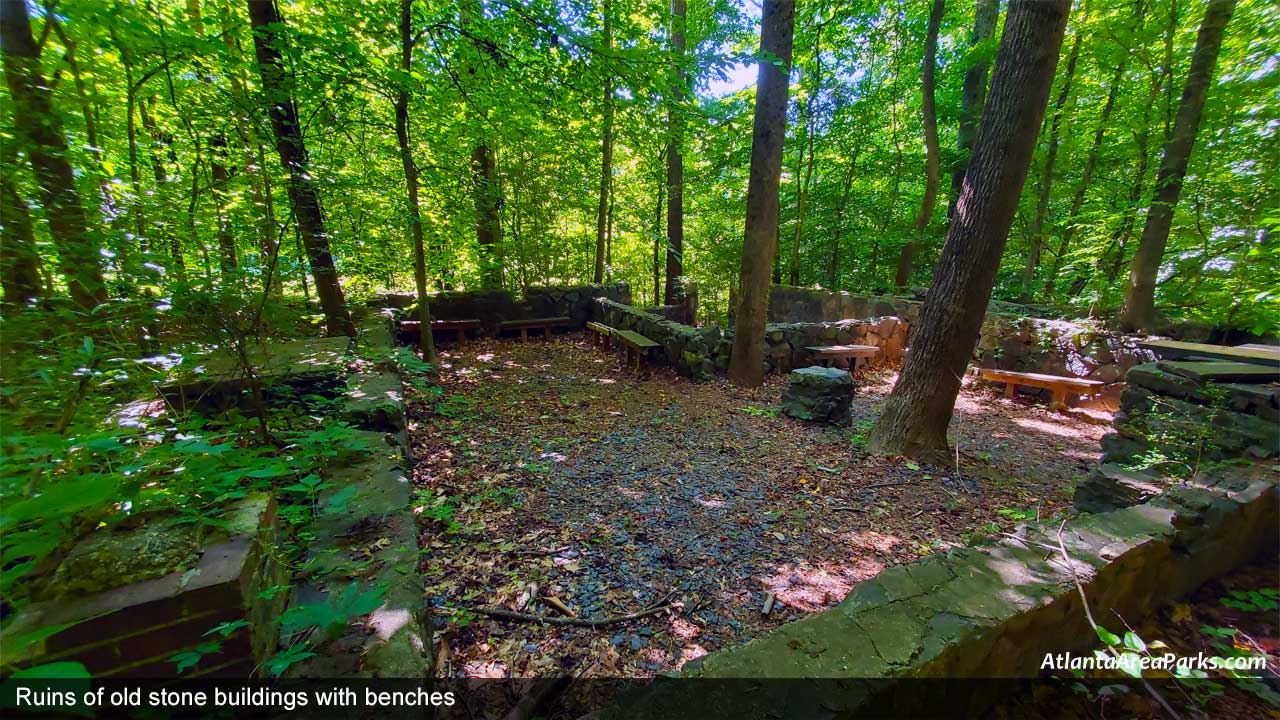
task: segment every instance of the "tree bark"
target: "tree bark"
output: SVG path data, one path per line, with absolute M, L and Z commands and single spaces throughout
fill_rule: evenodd
M 944 9 L 944 0 L 933 0 L 927 27 L 924 54 L 922 62 L 922 114 L 926 153 L 926 189 L 914 226 L 914 237 L 902 247 L 895 278 L 895 285 L 902 288 L 909 284 L 912 271 L 916 243 L 921 240 L 933 214 L 940 182 L 940 150 L 938 136 L 935 97 L 935 72 L 938 34 Z
M 604 282 L 607 250 L 608 219 L 611 191 L 614 110 L 613 103 L 614 88 L 609 56 L 612 47 L 611 2 L 604 0 L 601 11 L 603 16 L 603 37 L 602 41 L 605 69 L 603 101 L 601 148 L 601 167 L 597 219 L 597 239 L 593 282 L 600 283 Z
M 732 382 L 743 387 L 758 387 L 763 381 L 763 345 L 768 303 L 770 272 L 776 251 L 778 226 L 779 186 L 786 127 L 786 114 L 793 36 L 795 0 L 766 0 L 763 5 L 759 68 L 747 197 L 744 241 L 729 375 Z M 776 57 L 782 66 L 766 60 L 769 56 Z
M 1156 322 L 1154 294 L 1158 271 L 1168 239 L 1175 209 L 1180 197 L 1183 181 L 1194 145 L 1203 109 L 1227 25 L 1234 10 L 1236 0 L 1210 0 L 1199 31 L 1190 69 L 1157 178 L 1155 192 L 1131 270 L 1119 321 L 1122 328 L 1129 330 L 1151 330 Z
M 687 76 L 684 68 L 686 43 L 685 33 L 686 23 L 686 0 L 670 0 L 670 32 L 672 75 L 671 98 L 668 104 L 667 194 L 667 242 L 664 299 L 664 304 L 674 304 L 678 295 L 679 281 L 683 274 L 683 160 L 682 151 L 684 124 L 682 104 L 685 98 L 687 85 Z
M 246 0 L 254 35 L 255 51 L 269 117 L 274 131 L 276 150 L 289 177 L 288 192 L 296 223 L 309 263 L 328 330 L 331 335 L 354 335 L 354 329 L 337 275 L 306 147 L 299 123 L 289 74 L 284 66 L 279 46 L 282 42 L 276 32 L 284 24 L 271 0 Z
M 1054 102 L 1054 110 L 1051 122 L 1044 170 L 1035 213 L 1030 230 L 1030 245 L 1023 271 L 1020 302 L 1029 303 L 1033 296 L 1033 287 L 1039 266 L 1045 242 L 1045 222 L 1051 195 L 1063 116 L 1070 94 L 1071 87 L 1078 61 L 1084 31 L 1083 24 L 1088 15 L 1087 0 L 1081 14 L 1081 27 L 1074 37 L 1060 91 Z
M 905 455 L 936 462 L 946 462 L 949 455 L 946 435 L 965 368 L 970 362 L 1042 121 L 1070 7 L 1070 0 L 1011 0 L 996 60 L 990 95 L 961 196 L 920 319 L 912 329 L 910 350 L 897 383 L 868 439 L 868 448 L 876 453 Z
M 989 62 L 984 59 L 972 64 L 966 71 L 963 82 L 959 125 L 958 130 L 957 149 L 962 158 L 952 170 L 951 177 L 952 192 L 947 211 L 948 220 L 953 219 L 955 204 L 961 192 L 968 161 L 968 154 L 977 135 L 985 103 Z M 970 37 L 970 49 L 990 40 L 994 33 L 999 11 L 999 0 L 977 0 L 977 5 L 973 30 Z
M 12 100 L 16 139 L 29 159 L 41 191 L 41 202 L 59 258 L 59 267 L 74 301 L 82 308 L 90 309 L 106 299 L 106 290 L 99 262 L 98 245 L 90 231 L 75 183 L 61 122 L 52 105 L 52 91 L 40 73 L 40 52 L 32 35 L 26 2 L 0 1 L 0 39 L 3 45 L 3 69 Z
M 414 42 L 412 15 L 413 0 L 402 0 L 399 25 L 401 45 L 401 69 L 404 74 L 398 91 L 394 109 L 397 139 L 406 184 L 408 207 L 414 253 L 415 281 L 420 332 L 420 350 L 425 361 L 435 363 L 436 356 L 432 332 L 426 280 L 425 241 L 419 202 L 419 185 L 417 167 L 412 155 L 409 121 L 410 80 Z
M 665 202 L 665 190 L 666 186 L 665 169 L 665 148 L 659 157 L 659 166 L 657 174 L 657 187 L 654 222 L 653 258 L 652 265 L 653 297 L 653 303 L 656 307 L 662 304 L 662 265 L 663 257 L 662 250 L 664 234 L 663 221 L 663 210 Z

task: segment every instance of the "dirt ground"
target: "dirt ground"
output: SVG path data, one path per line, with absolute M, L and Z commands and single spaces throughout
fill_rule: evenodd
M 437 623 L 439 673 L 457 677 L 544 676 L 568 671 L 580 676 L 643 677 L 674 669 L 706 653 L 760 636 L 774 627 L 838 603 L 854 584 L 887 568 L 1068 507 L 1074 485 L 1095 461 L 1109 415 L 1055 412 L 1021 399 L 1006 399 L 997 390 L 965 384 L 952 422 L 959 462 L 942 468 L 864 454 L 861 444 L 896 376 L 886 369 L 859 376 L 851 427 L 840 430 L 777 416 L 775 407 L 787 379 L 774 375 L 756 392 L 740 390 L 721 379 L 695 384 L 661 367 L 640 377 L 621 370 L 619 358 L 577 334 L 524 344 L 489 340 L 442 347 L 439 397 L 410 408 L 427 602 Z M 551 625 L 486 616 L 476 609 L 497 609 L 558 617 L 557 600 L 579 619 L 611 618 L 669 605 L 640 619 L 591 627 Z M 775 604 L 767 617 L 761 610 L 771 593 Z

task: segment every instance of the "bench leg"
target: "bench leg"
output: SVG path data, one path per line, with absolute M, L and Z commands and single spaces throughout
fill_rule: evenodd
M 551 330 L 550 326 L 548 326 L 544 328 L 544 339 L 550 339 L 551 335 Z
M 1057 388 L 1053 390 L 1052 403 L 1051 408 L 1056 410 L 1059 409 L 1065 409 L 1066 405 L 1066 390 L 1063 388 Z
M 465 330 L 460 328 L 457 331 L 457 342 L 460 344 L 465 341 Z
M 520 340 L 522 343 L 527 341 L 527 328 L 521 328 L 520 333 Z
M 1015 394 L 1016 384 L 1011 382 L 1006 382 L 1005 385 L 1005 394 L 1004 392 L 1006 398 L 1013 398 Z

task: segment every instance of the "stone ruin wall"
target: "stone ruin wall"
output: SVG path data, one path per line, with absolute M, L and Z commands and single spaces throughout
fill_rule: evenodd
M 1110 385 L 1120 384 L 1129 368 L 1154 359 L 1152 353 L 1137 347 L 1138 337 L 1110 331 L 1096 323 L 1028 317 L 1018 312 L 1035 309 L 994 301 L 989 306 L 975 351 L 974 362 L 978 367 L 1066 376 L 1098 380 Z M 840 318 L 898 317 L 908 334 L 912 324 L 918 320 L 923 304 L 920 300 L 889 295 L 864 294 L 775 285 L 771 289 L 768 320 L 777 323 L 821 323 Z M 901 359 L 901 354 L 885 351 L 891 360 Z
M 527 288 L 521 298 L 506 289 L 487 289 L 443 292 L 431 294 L 429 300 L 433 320 L 480 319 L 487 335 L 497 335 L 503 321 L 548 317 L 570 317 L 572 328 L 581 329 L 593 316 L 595 299 L 604 298 L 626 304 L 631 302 L 631 287 L 625 282 L 607 284 L 592 284 L 572 286 L 536 286 Z M 368 304 L 372 307 L 381 308 L 385 307 L 400 310 L 404 319 L 414 319 L 416 296 L 408 293 L 386 293 L 371 298 Z

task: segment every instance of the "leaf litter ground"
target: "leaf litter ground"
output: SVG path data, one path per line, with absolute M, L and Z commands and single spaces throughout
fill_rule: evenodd
M 619 357 L 573 335 L 526 343 L 488 340 L 444 347 L 440 356 L 441 397 L 410 407 L 426 600 L 436 624 L 438 674 L 463 677 L 525 677 L 572 673 L 579 676 L 643 677 L 678 669 L 693 658 L 761 636 L 776 626 L 838 604 L 852 585 L 888 568 L 1069 507 L 1073 487 L 1097 458 L 1103 418 L 1061 413 L 968 384 L 958 399 L 952 431 L 960 450 L 959 469 L 867 455 L 859 449 L 896 375 L 887 369 L 859 377 L 851 428 L 837 429 L 777 416 L 775 409 L 787 379 L 773 375 L 754 393 L 718 380 L 695 384 L 661 367 L 638 376 L 621 370 Z M 478 607 L 564 618 L 557 601 L 579 618 L 617 617 L 668 604 L 672 607 L 644 618 L 600 627 L 557 626 L 477 615 Z M 769 616 L 761 610 L 772 593 L 775 602 Z

